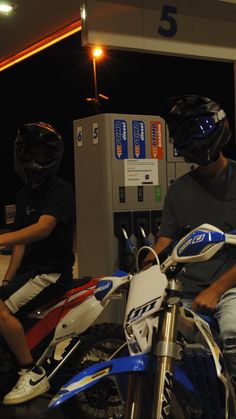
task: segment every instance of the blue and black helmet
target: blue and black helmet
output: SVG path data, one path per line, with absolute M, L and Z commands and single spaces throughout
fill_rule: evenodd
M 231 136 L 231 131 L 224 111 L 219 104 L 208 98 L 195 95 L 180 95 L 171 98 L 163 105 L 161 115 L 165 120 L 168 126 L 170 140 L 173 144 L 178 154 L 184 157 L 186 161 L 192 162 L 201 165 L 206 165 L 215 160 L 219 157 L 220 151 L 229 140 Z

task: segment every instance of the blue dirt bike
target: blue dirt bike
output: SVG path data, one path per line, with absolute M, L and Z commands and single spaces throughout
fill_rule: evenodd
M 123 405 L 123 412 L 120 408 L 119 418 L 132 419 L 236 419 L 235 395 L 231 379 L 225 364 L 217 337 L 217 325 L 212 323 L 212 319 L 205 316 L 201 316 L 181 305 L 181 285 L 176 276 L 185 263 L 209 260 L 225 243 L 236 245 L 236 232 L 227 235 L 212 225 L 203 224 L 186 235 L 181 239 L 164 262 L 132 276 L 129 280 L 130 284 L 124 324 L 124 328 L 128 350 L 128 356 L 113 358 L 108 361 L 93 365 L 76 375 L 62 387 L 58 394 L 51 401 L 48 408 L 55 408 L 73 397 L 78 397 L 81 392 L 92 391 L 92 387 L 110 378 L 116 384 L 117 392 Z M 103 284 L 103 290 L 112 287 L 112 277 Z

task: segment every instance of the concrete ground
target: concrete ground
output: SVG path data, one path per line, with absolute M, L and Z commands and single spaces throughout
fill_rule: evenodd
M 50 399 L 47 394 L 39 397 L 29 402 L 16 406 L 0 406 L 0 415 L 1 419 L 78 419 L 76 412 L 71 409 L 73 408 L 68 409 L 65 405 L 61 408 L 48 409 L 47 407 L 49 403 Z

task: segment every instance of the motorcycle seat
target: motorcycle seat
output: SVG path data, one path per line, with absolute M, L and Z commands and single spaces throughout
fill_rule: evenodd
M 73 279 L 73 280 L 68 288 L 68 290 L 72 290 L 71 289 L 79 287 L 85 285 L 90 282 L 93 278 L 92 276 L 84 276 L 84 277 Z

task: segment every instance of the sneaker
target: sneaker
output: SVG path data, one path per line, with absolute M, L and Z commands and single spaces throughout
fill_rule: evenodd
M 25 402 L 30 400 L 46 392 L 50 387 L 46 374 L 45 370 L 40 366 L 41 373 L 36 373 L 32 370 L 26 369 L 21 369 L 19 372 L 20 377 L 15 385 L 11 391 L 7 394 L 5 396 L 2 403 L 5 405 L 12 405 Z

